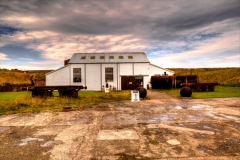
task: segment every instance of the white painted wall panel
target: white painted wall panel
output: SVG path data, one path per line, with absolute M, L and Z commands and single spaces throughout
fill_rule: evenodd
M 86 85 L 89 91 L 90 90 L 101 90 L 101 65 L 99 64 L 86 64 Z
M 157 74 L 160 75 L 158 74 L 163 75 L 165 71 L 167 73 L 165 74 L 172 75 L 174 74 L 174 72 L 171 72 L 167 70 L 166 70 L 163 68 L 157 67 L 153 65 L 150 64 L 149 67 L 149 74 L 152 76 Z
M 122 63 L 124 64 L 119 64 L 119 68 L 120 66 L 119 71 L 119 75 L 133 75 L 133 64 L 131 63 Z
M 51 86 L 66 85 L 70 85 L 70 81 L 69 70 L 70 66 L 65 66 L 67 67 L 60 68 L 60 69 L 55 71 L 51 73 L 46 75 L 46 86 Z
M 149 75 L 149 63 L 134 63 L 134 75 Z

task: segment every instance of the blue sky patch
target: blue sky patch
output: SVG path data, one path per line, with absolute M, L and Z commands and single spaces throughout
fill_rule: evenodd
M 4 46 L 0 48 L 0 52 L 6 54 L 8 59 L 9 58 L 12 61 L 22 61 L 27 60 L 40 61 L 45 59 L 41 57 L 41 53 L 32 49 L 25 48 L 21 46 L 13 45 L 6 45 L 8 46 Z
M 23 31 L 21 29 L 12 27 L 10 26 L 4 25 L 0 25 L 0 34 L 11 35 L 12 35 L 16 32 L 19 31 Z

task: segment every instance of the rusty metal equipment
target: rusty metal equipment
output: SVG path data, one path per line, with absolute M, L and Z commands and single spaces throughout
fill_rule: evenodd
M 182 97 L 191 97 L 192 93 L 192 89 L 188 87 L 183 87 L 182 89 L 181 87 L 180 94 Z
M 208 82 L 204 83 L 200 83 L 197 75 L 187 75 L 183 76 L 178 75 L 170 76 L 165 75 L 161 76 L 162 75 L 156 75 L 158 76 L 153 76 L 151 77 L 151 81 L 152 89 L 165 89 L 176 88 L 189 87 L 193 90 L 191 91 L 214 91 L 215 87 L 216 86 L 220 84 L 218 83 Z
M 219 83 L 205 82 L 207 83 L 182 83 L 182 86 L 189 87 L 194 91 L 213 91 L 215 90 L 215 86 L 219 85 Z
M 173 87 L 174 77 L 175 76 L 153 76 L 152 75 L 151 80 L 152 89 L 162 89 L 171 88 Z
M 32 91 L 32 97 L 37 97 L 35 96 L 42 97 L 49 97 L 53 95 L 52 93 L 54 90 L 58 90 L 60 98 L 61 97 L 70 97 L 77 98 L 78 96 L 78 91 L 82 89 L 87 89 L 87 87 L 79 86 L 35 86 L 33 87 L 32 87 L 28 90 Z

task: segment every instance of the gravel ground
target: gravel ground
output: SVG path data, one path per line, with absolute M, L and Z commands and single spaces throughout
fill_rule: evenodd
M 182 98 L 178 99 L 162 93 L 148 91 L 148 96 L 151 98 L 146 100 L 143 99 L 139 102 L 123 101 L 81 108 L 77 111 L 63 112 L 45 112 L 30 114 L 20 114 L 0 116 L 0 159 L 6 160 L 17 159 L 52 159 L 56 160 L 81 159 L 89 159 L 93 160 L 98 159 L 108 160 L 141 159 L 212 159 L 221 160 L 230 159 L 240 159 L 240 98 L 190 99 L 192 98 Z

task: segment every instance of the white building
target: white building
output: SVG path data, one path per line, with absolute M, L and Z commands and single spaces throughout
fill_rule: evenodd
M 87 90 L 101 90 L 103 86 L 106 87 L 106 81 L 108 84 L 108 86 L 114 88 L 118 90 L 130 90 L 134 89 L 140 85 L 144 85 L 142 86 L 147 89 L 147 85 L 150 85 L 151 76 L 156 75 L 173 75 L 175 72 L 157 66 L 150 63 L 145 53 L 143 52 L 120 52 L 115 53 L 74 53 L 68 64 L 63 67 L 46 74 L 46 86 L 72 85 L 78 85 L 87 86 Z

